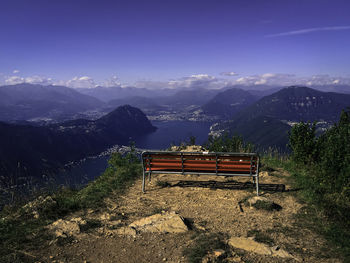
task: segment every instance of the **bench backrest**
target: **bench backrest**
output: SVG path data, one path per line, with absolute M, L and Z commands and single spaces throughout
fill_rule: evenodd
M 144 172 L 151 173 L 180 173 L 184 174 L 188 173 L 197 174 L 195 173 L 204 174 L 229 175 L 252 176 L 258 176 L 259 156 L 255 153 L 231 153 L 203 152 L 167 152 L 143 152 L 142 157 Z

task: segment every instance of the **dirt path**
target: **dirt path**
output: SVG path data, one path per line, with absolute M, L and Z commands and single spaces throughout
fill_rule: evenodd
M 262 195 L 282 207 L 280 210 L 268 211 L 254 208 L 241 201 L 255 195 L 254 188 L 249 184 L 245 184 L 246 179 L 205 176 L 157 175 L 147 186 L 145 195 L 141 193 L 141 181 L 136 181 L 134 185 L 130 187 L 124 195 L 116 197 L 112 196 L 106 200 L 108 209 L 96 211 L 85 211 L 73 216 L 79 216 L 85 219 L 97 219 L 101 224 L 82 233 L 69 242 L 54 242 L 44 251 L 37 252 L 43 262 L 175 262 L 187 262 L 188 259 L 183 252 L 195 246 L 196 238 L 200 235 L 221 233 L 222 238 L 254 236 L 258 235 L 259 241 L 268 243 L 272 246 L 288 251 L 295 259 L 264 256 L 227 246 L 223 262 L 341 262 L 337 260 L 323 257 L 322 252 L 325 248 L 325 242 L 322 238 L 298 223 L 297 218 L 303 210 L 302 204 L 298 203 L 286 180 L 289 174 L 280 170 L 261 176 Z M 162 211 L 175 211 L 185 219 L 190 228 L 189 232 L 178 234 L 160 234 L 144 233 L 133 236 L 126 236 L 111 234 L 108 230 L 127 225 L 138 219 L 161 212 Z M 286 192 L 263 190 L 285 184 Z M 218 183 L 212 183 L 215 179 Z M 182 186 L 178 185 L 182 180 Z

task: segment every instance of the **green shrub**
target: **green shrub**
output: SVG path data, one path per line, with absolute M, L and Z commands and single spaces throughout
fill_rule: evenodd
M 317 150 L 316 143 L 317 145 L 316 130 L 316 123 L 313 124 L 301 122 L 293 126 L 289 134 L 289 141 L 290 139 L 289 145 L 292 150 L 292 158 L 296 163 L 305 164 L 309 164 L 314 162 L 315 157 Z
M 224 251 L 227 247 L 226 243 L 224 241 L 224 237 L 222 234 L 216 233 L 209 233 L 211 234 L 204 233 L 198 234 L 197 232 L 197 234 L 193 236 L 194 241 L 192 245 L 184 250 L 184 255 L 187 256 L 189 262 L 192 263 L 197 263 L 202 262 L 202 258 L 209 252 L 210 252 L 215 249 L 224 249 Z
M 250 143 L 248 143 L 244 142 L 243 138 L 239 136 L 231 136 L 227 133 L 219 137 L 215 137 L 209 136 L 208 141 L 205 145 L 205 149 L 206 147 L 209 151 L 216 152 L 235 152 L 246 153 L 253 152 L 254 150 L 254 146 Z

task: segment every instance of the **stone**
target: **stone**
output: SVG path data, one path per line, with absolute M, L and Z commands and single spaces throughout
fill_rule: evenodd
M 234 247 L 262 255 L 272 255 L 272 252 L 270 247 L 264 244 L 260 243 L 257 242 L 248 238 L 238 237 L 231 237 L 228 243 L 233 247 Z
M 273 256 L 283 258 L 292 258 L 297 261 L 301 261 L 299 259 L 290 254 L 286 251 L 280 248 L 275 247 L 271 247 L 265 244 L 260 243 L 253 240 L 249 238 L 239 237 L 231 237 L 228 242 L 229 245 L 233 247 L 245 250 L 249 252 L 251 252 L 262 255 Z
M 31 216 L 36 219 L 37 219 L 40 217 L 40 213 L 50 209 L 54 207 L 57 203 L 55 200 L 53 200 L 51 196 L 48 196 L 44 198 L 43 196 L 40 196 L 34 200 L 33 201 L 28 203 L 22 207 L 22 213 Z
M 247 203 L 251 206 L 255 204 L 256 204 L 257 201 L 271 202 L 265 197 L 261 196 L 254 196 L 252 197 L 247 200 Z
M 260 172 L 259 173 L 259 177 L 268 177 L 269 175 L 270 174 L 266 171 L 262 171 Z
M 222 257 L 225 253 L 226 252 L 222 249 L 216 249 L 213 251 L 213 255 L 215 258 L 219 258 Z
M 131 227 L 122 227 L 120 228 L 115 230 L 112 232 L 120 235 L 134 236 L 135 237 L 137 233 L 135 229 Z
M 59 219 L 51 224 L 50 226 L 49 224 L 49 228 L 52 232 L 53 230 L 55 235 L 57 237 L 63 237 L 74 236 L 80 233 L 80 228 L 78 223 L 65 220 L 61 219 Z
M 137 220 L 130 224 L 129 227 L 136 229 L 137 232 L 147 232 L 168 233 L 182 233 L 188 231 L 188 228 L 184 222 L 183 218 L 174 212 L 164 212 L 166 213 L 157 214 Z

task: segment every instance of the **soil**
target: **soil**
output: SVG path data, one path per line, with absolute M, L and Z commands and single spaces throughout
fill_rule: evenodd
M 232 178 L 209 176 L 185 175 L 157 175 L 153 177 L 151 182 L 146 185 L 146 193 L 141 193 L 141 180 L 137 180 L 122 196 L 118 195 L 111 196 L 105 200 L 107 207 L 96 210 L 83 211 L 74 215 L 87 219 L 96 219 L 101 221 L 100 227 L 92 228 L 65 242 L 50 242 L 45 250 L 31 252 L 41 262 L 167 262 L 189 262 L 184 250 L 193 246 L 195 242 L 195 236 L 201 233 L 220 233 L 225 237 L 246 237 L 255 232 L 263 233 L 273 240 L 273 245 L 281 248 L 293 255 L 295 259 L 264 256 L 233 248 L 227 247 L 224 262 L 342 262 L 337 259 L 326 257 L 324 253 L 327 249 L 327 243 L 323 238 L 310 230 L 305 225 L 298 223 L 298 217 L 303 210 L 303 204 L 299 203 L 295 196 L 295 192 L 288 183 L 289 174 L 281 169 L 268 174 L 264 172 L 260 178 L 261 188 L 260 194 L 283 208 L 279 210 L 268 211 L 254 208 L 244 201 L 256 194 L 254 185 L 246 182 L 250 179 L 236 177 Z M 175 211 L 184 218 L 190 229 L 188 232 L 179 234 L 165 234 L 143 233 L 132 236 L 110 235 L 106 229 L 113 229 L 127 225 L 139 219 L 162 211 Z

